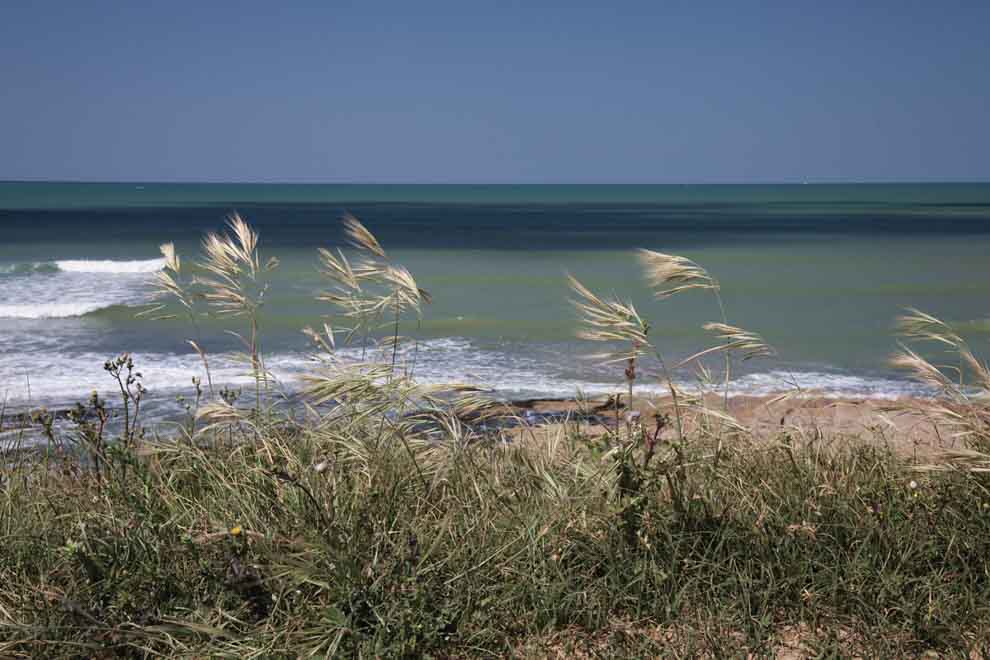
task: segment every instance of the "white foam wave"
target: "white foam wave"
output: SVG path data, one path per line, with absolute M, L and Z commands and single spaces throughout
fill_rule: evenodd
M 0 401 L 6 400 L 10 405 L 66 405 L 84 399 L 94 390 L 111 397 L 115 391 L 102 365 L 113 355 L 91 352 L 68 355 L 53 352 L 24 356 L 0 356 Z M 152 397 L 173 399 L 175 394 L 191 390 L 191 378 L 199 377 L 205 390 L 208 380 L 201 360 L 197 354 L 133 353 L 135 367 L 143 376 L 142 382 Z M 215 387 L 248 387 L 254 383 L 250 364 L 229 354 L 214 354 L 209 356 L 210 371 Z M 313 369 L 315 363 L 304 353 L 266 355 L 266 364 L 279 382 L 291 388 L 303 374 Z
M 89 273 L 118 273 L 122 274 L 133 273 L 151 273 L 161 270 L 165 264 L 164 257 L 155 259 L 119 261 L 111 260 L 60 260 L 55 262 L 58 269 L 64 272 Z
M 781 371 L 745 375 L 732 382 L 729 388 L 730 396 L 770 396 L 787 392 L 798 397 L 845 398 L 892 400 L 903 397 L 926 396 L 931 394 L 924 386 L 908 381 L 880 378 L 873 378 L 816 372 L 782 373 Z M 479 378 L 474 374 L 458 373 L 446 378 L 440 373 L 434 372 L 419 378 L 422 382 L 436 384 L 455 382 L 470 384 L 492 389 L 500 398 L 571 398 L 579 392 L 586 396 L 599 396 L 625 392 L 626 385 L 621 382 L 594 381 L 556 376 L 537 372 L 509 368 L 500 374 L 491 374 L 491 378 Z M 654 382 L 638 382 L 635 390 L 641 395 L 665 397 L 670 394 L 666 384 Z M 676 383 L 680 390 L 696 393 L 702 389 L 695 384 L 685 381 Z M 707 391 L 723 392 L 718 385 Z
M 48 319 L 78 317 L 113 305 L 115 303 L 95 302 L 56 303 L 4 304 L 0 304 L 0 318 L 17 319 Z
M 164 258 L 124 261 L 102 260 L 63 260 L 52 262 L 26 262 L 5 267 L 1 274 L 14 276 L 4 279 L 4 286 L 0 288 L 0 318 L 15 319 L 45 319 L 77 317 L 115 305 L 140 303 L 148 301 L 152 274 L 164 267 Z
M 404 351 L 400 359 L 423 384 L 468 383 L 487 389 L 500 399 L 575 397 L 580 392 L 589 397 L 624 391 L 624 384 L 589 374 L 568 373 L 542 358 L 488 347 L 480 348 L 468 340 L 448 338 L 421 342 L 414 351 Z M 66 354 L 47 350 L 27 353 L 0 353 L 0 396 L 13 406 L 68 405 L 97 390 L 113 398 L 112 384 L 102 366 L 110 355 L 93 352 Z M 931 394 L 916 383 L 884 377 L 812 370 L 791 372 L 769 371 L 742 375 L 731 384 L 730 395 L 761 396 L 789 392 L 808 397 L 890 399 Z M 191 378 L 199 377 L 205 390 L 208 381 L 200 358 L 195 353 L 134 353 L 134 361 L 149 392 L 149 410 L 154 417 L 171 417 L 180 412 L 175 403 L 175 395 L 192 396 Z M 319 370 L 319 363 L 303 351 L 268 354 L 264 360 L 278 382 L 278 390 L 290 393 L 300 390 L 303 375 Z M 215 388 L 240 387 L 249 391 L 253 383 L 250 364 L 229 354 L 210 354 L 211 374 Z M 636 384 L 639 395 L 666 396 L 667 390 L 662 383 L 643 381 Z M 341 350 L 341 358 L 361 360 L 360 349 Z M 689 381 L 678 383 L 686 389 L 695 389 Z

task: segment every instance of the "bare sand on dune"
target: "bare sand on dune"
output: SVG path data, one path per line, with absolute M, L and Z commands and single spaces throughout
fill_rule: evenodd
M 948 431 L 939 428 L 921 413 L 924 401 L 905 398 L 893 400 L 860 398 L 830 398 L 818 396 L 731 396 L 727 402 L 730 417 L 750 431 L 753 439 L 770 441 L 780 438 L 785 432 L 798 441 L 816 440 L 832 442 L 863 440 L 887 446 L 902 455 L 923 458 L 940 449 L 959 446 Z M 623 428 L 629 420 L 644 424 L 648 433 L 654 433 L 658 415 L 667 417 L 660 438 L 672 438 L 677 434 L 671 397 L 636 397 L 631 412 L 623 395 L 617 412 L 614 406 L 614 399 L 600 398 L 581 402 L 571 399 L 537 399 L 512 402 L 512 409 L 522 416 L 528 411 L 539 415 L 559 415 L 564 421 L 545 425 L 543 433 L 563 423 L 577 424 L 590 433 L 602 433 L 618 424 Z M 706 404 L 715 411 L 724 411 L 726 402 L 719 396 L 706 396 Z M 686 433 L 698 422 L 698 415 L 686 414 L 684 423 Z M 710 418 L 709 423 L 719 424 L 718 418 Z

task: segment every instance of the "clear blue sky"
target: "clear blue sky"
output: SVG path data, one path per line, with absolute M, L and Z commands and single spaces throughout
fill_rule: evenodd
M 695 182 L 911 180 L 990 180 L 990 2 L 794 0 L 779 2 L 448 2 L 263 2 L 4 2 L 0 14 L 0 179 L 360 182 Z

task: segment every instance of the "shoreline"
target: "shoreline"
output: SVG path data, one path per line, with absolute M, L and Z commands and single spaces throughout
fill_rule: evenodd
M 830 439 L 855 438 L 887 445 L 900 455 L 929 455 L 940 449 L 955 447 L 941 431 L 919 414 L 924 408 L 924 398 L 904 396 L 890 399 L 781 392 L 763 395 L 735 394 L 726 399 L 713 393 L 705 397 L 705 406 L 722 414 L 727 402 L 729 418 L 747 430 L 754 439 L 767 441 L 786 433 Z M 514 439 L 534 429 L 537 436 L 544 436 L 565 425 L 576 424 L 591 434 L 602 435 L 630 422 L 642 425 L 646 433 L 655 434 L 658 414 L 668 417 L 658 437 L 669 441 L 676 437 L 673 402 L 670 396 L 635 395 L 632 410 L 626 404 L 626 394 L 621 394 L 617 410 L 612 396 L 597 396 L 580 400 L 575 397 L 549 397 L 517 398 L 499 401 L 497 405 L 504 412 L 494 415 L 495 425 L 504 428 L 506 437 Z M 0 418 L 0 444 L 0 452 L 7 453 L 26 436 L 35 439 L 19 446 L 23 448 L 44 446 L 43 426 L 35 416 L 41 405 L 30 408 L 8 408 Z M 63 405 L 46 409 L 58 427 L 71 422 L 72 406 Z M 178 418 L 149 418 L 147 427 L 154 430 L 179 423 Z M 684 433 L 697 431 L 697 413 L 693 412 L 685 422 Z M 713 417 L 714 423 L 732 425 L 728 419 L 720 421 Z M 464 419 L 469 424 L 485 420 Z

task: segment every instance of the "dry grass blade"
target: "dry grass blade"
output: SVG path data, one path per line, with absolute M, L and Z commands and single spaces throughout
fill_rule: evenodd
M 304 395 L 314 405 L 321 405 L 332 402 L 343 403 L 349 400 L 377 401 L 382 399 L 383 386 L 393 371 L 387 364 L 353 364 L 346 368 L 335 368 L 324 373 L 308 374 L 304 376 Z
M 165 260 L 164 267 L 154 274 L 154 282 L 153 299 L 158 300 L 173 299 L 181 305 L 189 316 L 194 316 L 194 294 L 182 282 L 181 260 L 174 247 L 174 243 L 163 243 L 159 249 Z M 137 313 L 137 317 L 148 317 L 154 320 L 166 320 L 176 318 L 176 314 L 162 313 L 166 306 L 163 302 Z
M 892 356 L 889 362 L 895 368 L 910 372 L 916 380 L 932 386 L 944 392 L 955 390 L 955 383 L 946 376 L 940 369 L 911 349 L 903 346 L 901 352 Z
M 896 323 L 899 334 L 907 338 L 915 340 L 928 340 L 944 344 L 953 348 L 957 348 L 963 344 L 963 340 L 944 322 L 933 316 L 913 308 L 907 308 L 908 313 L 897 318 Z
M 642 249 L 637 252 L 647 281 L 652 288 L 657 289 L 654 295 L 658 298 L 666 298 L 684 290 L 695 289 L 718 289 L 718 284 L 706 270 L 688 258 Z
M 431 294 L 419 287 L 408 269 L 389 261 L 383 248 L 371 232 L 353 216 L 347 215 L 343 220 L 345 231 L 352 245 L 361 251 L 361 257 L 352 264 L 340 249 L 334 251 L 319 249 L 321 273 L 333 283 L 333 289 L 318 294 L 317 299 L 338 307 L 342 315 L 354 321 L 347 329 L 346 342 L 363 331 L 367 333 L 379 327 L 386 315 L 392 317 L 389 324 L 396 328 L 393 334 L 397 336 L 399 319 L 404 312 L 411 310 L 420 315 L 422 304 L 431 302 Z
M 577 336 L 582 339 L 603 342 L 615 341 L 629 343 L 628 350 L 599 356 L 615 361 L 637 356 L 650 345 L 648 339 L 649 325 L 638 313 L 632 304 L 614 299 L 603 299 L 592 292 L 573 276 L 567 275 L 570 288 L 579 297 L 571 301 L 581 315 L 585 327 L 577 332 Z
M 954 352 L 968 371 L 975 383 L 985 394 L 990 392 L 990 368 L 973 354 L 965 340 L 946 323 L 931 315 L 913 308 L 908 308 L 907 313 L 896 320 L 899 334 L 908 339 L 919 341 L 931 341 L 946 346 L 950 352 Z M 916 354 L 912 353 L 908 357 L 900 356 L 896 360 L 919 373 L 930 371 L 929 367 L 917 363 Z M 964 370 L 958 369 L 961 379 Z
M 503 402 L 491 398 L 475 387 L 463 386 L 458 390 L 464 393 L 454 399 L 449 406 L 451 414 L 460 419 L 472 420 L 476 422 L 507 417 L 513 414 L 512 409 Z
M 382 247 L 375 237 L 359 220 L 349 213 L 344 216 L 342 221 L 344 225 L 346 234 L 354 247 L 367 251 L 382 259 L 387 259 L 387 255 Z
M 256 427 L 245 412 L 222 400 L 215 400 L 202 405 L 196 412 L 196 420 L 205 422 L 206 426 L 198 431 L 202 434 L 220 426 L 228 426 L 245 425 L 253 429 Z
M 179 257 L 175 250 L 174 243 L 171 242 L 160 245 L 159 249 L 165 260 L 165 267 L 177 274 L 181 271 L 181 262 Z
M 411 308 L 418 311 L 423 303 L 430 303 L 432 299 L 429 293 L 423 289 L 419 288 L 415 280 L 409 271 L 401 266 L 388 265 L 383 271 L 381 275 L 382 280 L 391 287 L 396 300 L 402 308 Z
M 320 333 L 308 326 L 301 331 L 312 340 L 314 344 L 322 349 L 329 354 L 333 354 L 336 349 L 335 333 L 329 323 L 323 323 L 323 334 Z
M 715 420 L 720 422 L 719 432 L 727 429 L 740 434 L 746 434 L 751 430 L 744 425 L 733 415 L 728 412 L 716 409 L 705 402 L 703 397 L 688 397 L 682 404 L 687 412 L 692 412 L 704 419 Z
M 745 330 L 741 328 L 723 323 L 712 322 L 702 325 L 704 329 L 715 334 L 718 338 L 726 343 L 716 348 L 720 350 L 730 350 L 741 351 L 743 361 L 759 357 L 772 357 L 777 353 L 763 339 L 759 334 Z
M 958 468 L 973 472 L 990 472 L 990 456 L 978 450 L 985 449 L 990 441 L 990 409 L 985 401 L 990 389 L 990 370 L 975 357 L 964 340 L 939 319 L 911 308 L 908 314 L 898 319 L 898 326 L 903 336 L 913 340 L 932 341 L 947 347 L 961 361 L 958 366 L 947 367 L 934 364 L 911 349 L 902 345 L 901 351 L 890 360 L 894 367 L 909 371 L 915 379 L 935 389 L 939 395 L 925 402 L 902 406 L 902 410 L 914 414 L 924 414 L 939 428 L 949 432 L 952 439 L 965 441 L 977 449 L 955 449 L 943 452 L 940 457 L 946 462 L 943 466 L 924 466 L 926 470 Z M 945 371 L 955 374 L 956 379 L 950 378 Z M 973 380 L 968 383 L 967 376 L 972 376 Z
M 360 291 L 361 287 L 357 276 L 343 252 L 338 249 L 336 254 L 324 248 L 320 248 L 318 252 L 321 263 L 323 267 L 322 273 L 328 278 L 335 282 L 344 289 L 355 292 Z
M 981 451 L 970 449 L 949 449 L 939 452 L 938 456 L 943 462 L 920 465 L 914 469 L 924 472 L 934 472 L 960 470 L 977 473 L 985 473 L 990 472 L 990 454 Z
M 209 275 L 194 280 L 204 288 L 202 296 L 220 315 L 237 316 L 254 313 L 261 305 L 265 290 L 264 285 L 257 280 L 261 271 L 258 250 L 258 235 L 236 212 L 228 220 L 229 234 L 219 235 L 211 232 L 203 239 L 202 248 L 204 259 L 197 265 Z M 269 261 L 266 272 L 277 266 L 277 261 Z
M 228 220 L 228 225 L 237 240 L 228 242 L 231 251 L 240 262 L 249 269 L 251 276 L 255 277 L 260 268 L 257 249 L 258 235 L 235 211 Z

